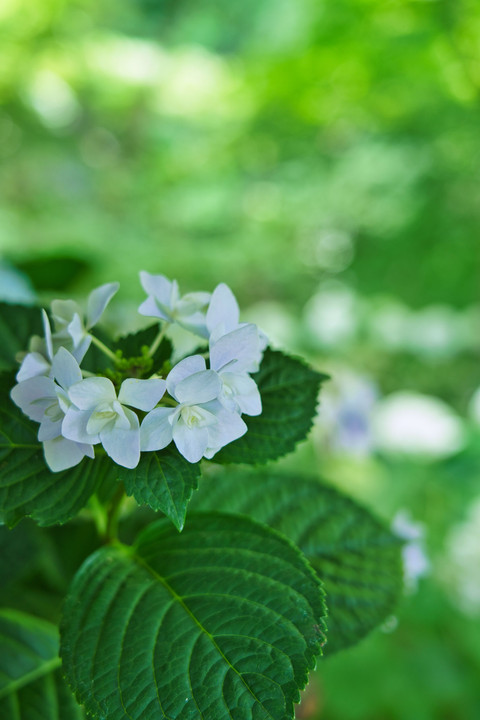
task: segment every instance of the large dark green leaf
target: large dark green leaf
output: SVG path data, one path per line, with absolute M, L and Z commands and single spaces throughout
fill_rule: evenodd
M 61 653 L 67 678 L 77 697 L 96 718 L 143 720 L 285 720 L 293 716 L 293 708 L 324 641 L 324 601 L 320 583 L 301 553 L 281 535 L 246 518 L 215 514 L 200 514 L 191 518 L 182 534 L 178 534 L 166 519 L 155 523 L 144 530 L 133 548 L 122 545 L 106 546 L 91 556 L 78 572 L 65 603 L 61 634 Z
M 335 489 L 312 479 L 278 474 L 237 472 L 204 479 L 201 491 L 192 499 L 192 509 L 212 509 L 246 514 L 275 528 L 295 542 L 305 554 L 322 579 L 326 590 L 329 615 L 327 655 L 355 643 L 380 623 L 392 612 L 402 588 L 402 566 L 399 540 L 368 511 Z
M 13 383 L 13 379 L 3 375 L 0 379 L 0 522 L 13 526 L 23 517 L 30 516 L 41 525 L 49 525 L 65 522 L 78 513 L 85 505 L 90 497 L 102 483 L 106 482 L 112 473 L 116 474 L 116 467 L 108 457 L 99 457 L 94 460 L 84 459 L 79 465 L 64 472 L 54 473 L 50 471 L 45 462 L 41 444 L 37 441 L 38 425 L 31 421 L 14 405 L 9 396 L 9 391 Z
M 238 440 L 224 447 L 214 458 L 214 462 L 259 464 L 282 456 L 294 449 L 295 445 L 306 437 L 312 425 L 316 411 L 319 386 L 328 377 L 317 372 L 298 359 L 267 348 L 259 372 L 252 376 L 258 384 L 262 400 L 262 414 L 256 417 L 242 416 L 248 427 L 248 432 Z
M 75 701 L 63 680 L 60 669 L 61 661 L 58 654 L 59 639 L 57 627 L 43 620 L 9 609 L 0 609 L 0 717 L 5 720 L 80 720 L 85 717 L 83 710 Z
M 17 352 L 27 351 L 30 337 L 34 334 L 43 335 L 42 317 L 40 308 L 21 305 L 14 305 L 6 303 L 0 303 L 0 372 L 18 369 L 19 365 L 16 359 Z
M 147 452 L 142 454 L 139 464 L 132 470 L 118 467 L 118 478 L 123 481 L 127 494 L 133 495 L 139 504 L 148 504 L 153 510 L 165 513 L 180 531 L 183 527 L 188 503 L 194 490 L 197 488 L 200 471 L 200 463 L 190 463 L 183 458 L 175 448 L 168 448 L 160 452 Z

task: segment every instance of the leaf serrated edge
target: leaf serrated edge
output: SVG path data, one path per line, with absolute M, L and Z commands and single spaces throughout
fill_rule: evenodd
M 278 531 L 245 515 L 237 513 L 232 517 L 238 517 L 252 526 L 260 528 L 281 542 L 288 545 L 318 592 L 318 600 L 325 614 L 317 616 L 317 611 L 312 607 L 309 597 L 303 595 L 316 621 L 314 627 L 316 640 L 309 643 L 305 638 L 305 650 L 303 654 L 305 669 L 303 676 L 298 678 L 296 692 L 290 701 L 297 704 L 300 700 L 300 691 L 304 690 L 308 682 L 309 671 L 314 669 L 326 643 L 327 624 L 326 619 L 328 613 L 326 599 L 326 594 L 322 581 L 304 554 L 293 541 Z M 155 578 L 159 580 L 162 585 L 180 605 L 205 636 L 211 640 L 218 652 L 232 670 L 238 675 L 250 694 L 273 720 L 273 716 L 256 696 L 237 669 L 230 662 L 218 646 L 213 637 L 203 626 L 181 598 L 165 579 L 160 575 L 138 554 L 137 549 L 146 536 L 156 530 L 156 526 L 163 525 L 168 532 L 169 527 L 167 519 L 163 518 L 152 523 L 139 533 L 136 541 L 133 546 L 126 545 L 117 540 L 113 541 L 110 546 L 133 560 Z M 71 587 L 80 573 L 86 572 L 105 551 L 105 548 L 100 548 L 87 558 L 77 573 L 72 583 Z M 83 706 L 87 698 L 81 696 L 86 694 L 75 687 L 67 674 L 64 679 L 79 704 Z M 228 517 L 233 514 L 218 512 L 200 512 L 195 514 L 201 516 Z M 63 655 L 64 646 L 62 629 L 65 623 L 63 616 L 60 625 L 60 656 Z M 100 720 L 100 715 L 93 710 L 85 707 L 86 714 Z M 64 604 L 72 600 L 72 595 L 70 590 L 65 599 Z

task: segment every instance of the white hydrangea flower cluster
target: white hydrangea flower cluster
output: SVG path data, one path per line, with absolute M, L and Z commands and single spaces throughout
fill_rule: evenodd
M 44 337 L 33 336 L 16 377 L 18 382 L 11 391 L 11 399 L 31 419 L 40 424 L 38 439 L 43 443 L 45 458 L 50 469 L 55 472 L 74 467 L 86 456 L 94 458 L 94 446 L 100 444 L 115 463 L 128 468 L 135 468 L 139 463 L 141 452 L 162 450 L 173 441 L 180 453 L 190 462 L 195 463 L 203 457 L 210 459 L 224 446 L 242 436 L 248 429 L 241 415 L 258 415 L 262 412 L 261 398 L 256 384 L 250 375 L 258 370 L 268 340 L 253 323 L 239 323 L 239 307 L 231 290 L 222 282 L 212 294 L 200 292 L 181 295 L 176 281 L 141 271 L 141 283 L 148 297 L 139 307 L 139 314 L 159 319 L 161 326 L 157 338 L 148 351 L 152 358 L 169 326 L 175 323 L 208 341 L 208 352 L 183 358 L 163 378 L 159 371 L 148 378 L 125 377 L 116 386 L 109 377 L 93 374 L 81 369 L 80 364 L 93 342 L 116 363 L 119 358 L 90 332 L 119 288 L 118 283 L 109 283 L 94 290 L 88 298 L 86 318 L 76 303 L 70 300 L 54 300 L 50 308 L 55 330 L 52 332 L 47 313 L 43 311 Z

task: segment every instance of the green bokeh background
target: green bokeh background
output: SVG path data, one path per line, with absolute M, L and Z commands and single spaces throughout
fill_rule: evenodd
M 308 357 L 315 366 L 333 375 L 326 415 L 286 466 L 320 473 L 390 521 L 401 508 L 424 527 L 423 548 L 429 559 L 429 573 L 414 586 L 384 628 L 350 651 L 322 660 L 299 716 L 332 720 L 477 720 L 480 716 L 480 592 L 479 429 L 472 417 L 471 398 L 480 384 L 480 245 L 480 5 L 472 0 L 305 0 L 221 1 L 165 0 L 3 0 L 0 9 L 0 265 L 3 296 L 19 291 L 6 269 L 24 272 L 42 302 L 57 296 L 81 297 L 98 284 L 119 279 L 121 288 L 108 317 L 120 330 L 133 327 L 142 293 L 137 277 L 140 269 L 177 278 L 183 290 L 211 290 L 222 280 L 234 289 L 247 318 L 259 322 L 277 345 Z M 370 406 L 359 387 L 379 398 L 399 390 L 427 394 L 446 403 L 463 435 L 458 447 L 432 453 L 380 449 L 369 441 Z M 367 434 L 361 450 L 348 432 L 344 403 Z

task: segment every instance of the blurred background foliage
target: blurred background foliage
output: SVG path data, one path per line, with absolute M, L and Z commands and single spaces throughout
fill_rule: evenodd
M 220 281 L 229 283 L 245 309 L 244 318 L 257 321 L 277 345 L 308 357 L 316 366 L 333 374 L 311 439 L 283 464 L 320 474 L 375 510 L 406 539 L 406 596 L 395 617 L 359 647 L 322 661 L 298 717 L 337 720 L 477 720 L 480 716 L 480 428 L 480 308 L 479 288 L 480 266 L 480 5 L 472 0 L 324 0 L 243 2 L 176 0 L 3 0 L 0 6 L 0 296 L 16 302 L 46 301 L 54 296 L 81 296 L 97 284 L 119 279 L 122 291 L 110 312 L 110 322 L 122 330 L 133 326 L 141 295 L 137 271 L 143 269 L 177 278 L 184 290 L 211 289 Z

